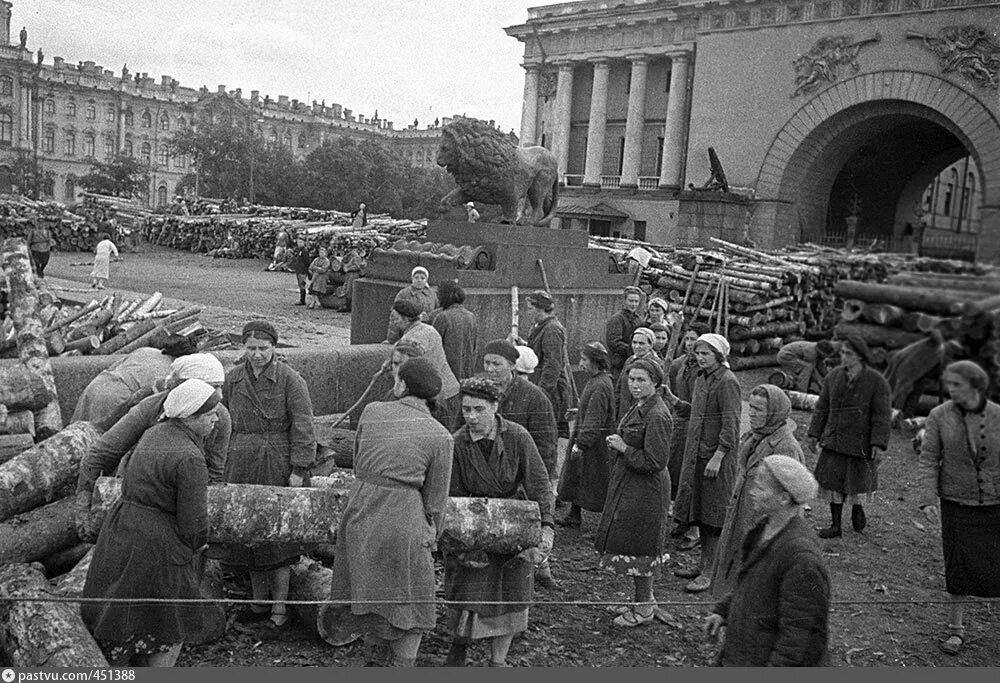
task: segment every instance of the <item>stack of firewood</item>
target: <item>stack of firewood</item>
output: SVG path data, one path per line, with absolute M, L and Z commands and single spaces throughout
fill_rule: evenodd
M 22 196 L 16 198 L 0 197 L 0 238 L 25 236 L 28 229 L 34 225 L 43 225 L 48 227 L 55 243 L 55 248 L 64 251 L 91 251 L 98 240 L 99 228 L 96 222 L 70 211 L 62 204 L 52 201 L 35 201 Z

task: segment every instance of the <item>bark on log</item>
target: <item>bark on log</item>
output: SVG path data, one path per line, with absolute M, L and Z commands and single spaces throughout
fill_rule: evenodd
M 161 303 L 163 296 L 161 292 L 155 292 L 136 307 L 133 312 L 140 315 L 152 312 Z
M 891 276 L 885 281 L 889 284 L 902 286 L 932 288 L 944 290 L 950 290 L 956 293 L 966 292 L 987 293 L 1000 293 L 1000 279 L 984 276 L 966 276 L 955 274 L 948 275 L 912 272 L 901 272 Z
M 911 333 L 901 329 L 888 328 L 876 325 L 861 323 L 838 323 L 834 329 L 835 336 L 842 337 L 853 334 L 861 337 L 869 346 L 882 346 L 892 349 L 897 349 L 924 338 L 923 334 Z
M 34 437 L 30 434 L 10 434 L 8 435 L 0 435 L 0 465 L 6 462 L 34 446 Z
M 970 298 L 950 293 L 925 289 L 847 280 L 839 280 L 834 287 L 834 294 L 839 297 L 859 299 L 869 303 L 885 303 L 900 306 L 909 310 L 915 310 L 938 314 L 949 314 L 955 304 L 963 304 Z
M 800 335 L 805 333 L 805 324 L 797 322 L 790 321 L 788 322 L 777 322 L 767 323 L 754 327 L 750 327 L 738 326 L 731 329 L 729 339 L 730 342 L 752 339 L 767 338 L 779 336 L 783 337 L 794 335 Z
M 289 599 L 295 601 L 330 600 L 333 571 L 310 557 L 303 557 L 298 563 L 292 566 L 289 589 Z M 362 635 L 357 633 L 328 632 L 319 621 L 319 605 L 293 605 L 293 610 L 300 621 L 311 633 L 315 634 L 327 643 L 334 646 L 343 646 L 355 641 Z
M 952 313 L 960 313 L 967 316 L 973 316 L 982 313 L 1000 308 L 1000 293 L 989 297 L 977 299 L 976 301 L 968 301 L 961 305 L 952 306 Z
M 76 564 L 71 570 L 58 579 L 55 589 L 55 594 L 71 597 L 82 595 L 83 590 L 94 552 L 92 547 Z
M 1 403 L 0 406 L 0 435 L 28 434 L 34 437 L 35 433 L 34 416 L 30 410 L 21 410 L 14 412 L 8 412 Z
M 732 301 L 755 306 L 762 303 L 771 292 L 753 291 L 741 288 L 732 288 Z M 673 289 L 683 291 L 689 283 L 682 277 L 667 274 L 660 277 L 656 282 L 656 286 L 661 289 Z M 713 291 L 718 280 L 714 280 L 707 282 L 697 281 L 691 291 L 703 296 L 709 292 L 710 287 Z
M 101 306 L 99 301 L 92 300 L 73 314 L 53 325 L 45 329 L 45 333 L 49 334 L 65 327 L 88 315 Z
M 207 497 L 209 534 L 208 543 L 236 543 L 251 544 L 265 542 L 321 543 L 333 541 L 335 531 L 348 501 L 348 491 L 335 489 L 299 488 L 239 484 L 209 487 Z M 93 530 L 99 530 L 104 519 L 121 494 L 121 480 L 113 477 L 101 477 L 96 481 L 90 508 L 77 523 L 83 541 L 96 541 Z
M 27 602 L 2 602 L 0 606 L 0 645 L 11 665 L 24 668 L 45 667 L 109 667 L 108 662 L 84 624 L 77 606 L 65 603 Z M 51 595 L 50 585 L 37 565 L 13 564 L 0 567 L 0 592 L 4 597 L 21 598 L 43 598 Z
M 819 395 L 807 393 L 791 390 L 785 391 L 791 402 L 793 409 L 808 411 L 813 411 L 819 400 Z
M 862 301 L 857 299 L 848 299 L 843 302 L 843 306 L 841 312 L 841 320 L 848 322 L 854 322 L 860 318 L 866 304 Z
M 906 311 L 898 306 L 887 304 L 866 304 L 861 312 L 861 316 L 865 321 L 884 326 L 895 326 L 901 323 L 901 321 Z
M 764 315 L 759 312 L 748 314 L 729 314 L 727 317 L 731 325 L 737 326 L 752 327 L 760 324 L 764 322 Z M 700 317 L 707 318 L 711 312 L 703 309 L 699 314 L 697 308 L 693 306 L 682 306 L 678 303 L 667 301 L 668 312 L 682 312 L 687 316 L 695 316 L 696 313 Z
M 59 493 L 75 483 L 80 462 L 89 449 L 93 447 L 100 434 L 90 422 L 76 422 L 32 448 L 0 465 L 0 522 L 20 513 L 26 512 L 55 499 Z
M 42 564 L 44 565 L 47 577 L 51 578 L 61 576 L 72 569 L 94 548 L 94 544 L 78 542 L 76 544 L 55 553 L 43 559 Z M 75 536 L 75 526 L 74 528 L 74 538 Z
M 760 355 L 745 357 L 731 357 L 729 360 L 732 371 L 737 371 L 753 369 L 765 367 L 774 367 L 779 365 L 777 358 L 777 354 Z
M 85 337 L 69 342 L 65 346 L 65 352 L 77 352 L 87 356 L 99 347 L 101 343 L 99 337 L 95 335 Z
M 52 394 L 42 377 L 25 366 L 19 366 L 0 368 L 0 404 L 5 405 L 10 411 L 25 410 L 39 410 L 50 403 L 52 399 Z
M 143 335 L 153 330 L 157 325 L 157 321 L 152 319 L 139 322 L 127 330 L 104 342 L 94 350 L 95 355 L 106 355 L 115 353 L 121 348 L 134 341 Z
M 104 329 L 111 321 L 113 317 L 113 312 L 106 309 L 102 309 L 96 313 L 93 317 L 70 329 L 67 338 L 67 342 L 71 342 L 91 336 L 100 336 Z
M 75 496 L 70 496 L 10 518 L 0 524 L 0 564 L 15 563 L 27 563 L 42 559 L 79 543 L 75 520 L 75 515 L 78 507 Z

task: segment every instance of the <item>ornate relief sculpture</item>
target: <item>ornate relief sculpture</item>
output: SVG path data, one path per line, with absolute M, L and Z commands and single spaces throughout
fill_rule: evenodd
M 795 82 L 796 87 L 790 97 L 794 98 L 801 94 L 809 94 L 838 79 L 838 67 L 847 66 L 855 73 L 861 69 L 856 60 L 861 49 L 866 44 L 881 41 L 881 36 L 877 31 L 874 37 L 853 42 L 853 36 L 838 36 L 821 38 L 806 54 L 800 55 L 792 61 L 796 74 Z
M 972 80 L 983 87 L 997 90 L 998 86 L 997 72 L 1000 67 L 1000 42 L 984 29 L 971 25 L 946 27 L 940 30 L 937 37 L 911 32 L 906 37 L 921 39 L 925 47 L 938 55 L 940 67 L 943 73 L 954 72 Z

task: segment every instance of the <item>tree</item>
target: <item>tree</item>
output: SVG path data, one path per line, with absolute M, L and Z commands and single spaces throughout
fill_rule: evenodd
M 147 187 L 150 179 L 147 165 L 126 154 L 118 154 L 107 162 L 96 161 L 92 164 L 89 173 L 80 178 L 80 184 L 86 190 L 100 194 L 130 198 L 137 196 L 142 188 Z
M 238 125 L 230 120 L 222 119 L 214 122 L 200 121 L 194 126 L 179 130 L 173 135 L 169 143 L 171 154 L 182 154 L 192 157 L 198 175 L 199 195 L 212 197 L 249 197 L 251 193 L 251 173 L 257 174 L 261 170 L 267 151 L 261 138 L 247 126 Z M 254 191 L 259 191 L 260 187 L 254 177 Z
M 16 186 L 20 193 L 36 201 L 41 196 L 52 196 L 54 188 L 55 172 L 42 170 L 36 155 L 29 151 L 18 148 L 16 157 L 10 165 L 12 184 Z

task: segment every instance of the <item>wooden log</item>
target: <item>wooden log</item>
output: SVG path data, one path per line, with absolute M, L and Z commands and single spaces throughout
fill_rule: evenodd
M 162 324 L 156 325 L 153 329 L 119 348 L 116 353 L 127 354 L 140 348 L 150 346 L 160 348 L 169 334 L 165 329 Z
M 133 310 L 137 314 L 144 314 L 152 312 L 161 303 L 163 296 L 161 292 L 155 292 Z
M 956 314 L 960 313 L 966 316 L 972 316 L 1000 308 L 1000 294 L 996 294 L 985 298 L 980 298 L 974 301 L 968 301 L 961 304 L 957 304 L 952 307 L 951 312 Z
M 894 274 L 887 278 L 886 283 L 901 286 L 932 288 L 960 292 L 965 291 L 982 293 L 1000 293 L 1000 278 L 976 275 L 943 274 L 907 271 Z
M 55 553 L 45 558 L 41 561 L 45 569 L 47 577 L 52 578 L 61 576 L 72 569 L 94 548 L 94 544 L 78 542 L 73 545 Z M 75 537 L 75 525 L 74 527 L 74 539 Z
M 65 346 L 65 352 L 78 352 L 84 355 L 89 355 L 94 351 L 100 347 L 101 343 L 100 337 L 94 335 L 90 335 L 67 343 Z
M 891 349 L 897 349 L 924 338 L 922 334 L 911 333 L 901 329 L 889 328 L 876 325 L 861 323 L 838 323 L 834 329 L 834 335 L 841 338 L 850 335 L 858 335 L 870 346 L 879 346 Z
M 14 434 L 0 435 L 0 464 L 4 463 L 34 446 L 34 438 L 32 434 L 28 433 Z
M 794 296 L 787 296 L 769 300 L 760 304 L 743 307 L 740 311 L 741 313 L 746 314 L 785 306 L 787 305 L 796 303 L 798 299 Z
M 768 383 L 769 383 L 779 388 L 786 389 L 794 386 L 795 382 L 794 378 L 782 370 L 777 370 L 768 375 Z
M 75 496 L 70 496 L 15 516 L 0 523 L 0 564 L 15 563 L 26 563 L 43 559 L 52 554 L 79 543 L 75 522 L 75 515 L 77 507 Z
M 776 354 L 762 354 L 762 355 L 743 357 L 731 357 L 729 360 L 733 372 L 766 367 L 774 367 L 779 365 Z
M 734 326 L 739 326 L 752 327 L 760 324 L 764 322 L 764 315 L 758 312 L 749 315 L 743 314 L 731 314 L 726 317 L 730 324 Z M 697 307 L 689 306 L 683 307 L 679 304 L 674 302 L 667 302 L 667 309 L 671 312 L 682 312 L 687 316 L 696 317 L 696 315 L 702 317 L 708 317 L 712 311 L 698 311 Z
M 157 326 L 157 322 L 152 319 L 148 319 L 140 322 L 134 325 L 110 339 L 100 344 L 94 351 L 95 355 L 104 355 L 113 354 L 123 347 L 147 333 L 151 331 Z
M 71 328 L 68 333 L 66 339 L 70 342 L 90 336 L 97 335 L 110 323 L 113 317 L 113 312 L 109 310 L 103 309 L 96 313 L 93 317 Z
M 906 311 L 898 306 L 887 304 L 866 304 L 861 311 L 861 316 L 865 321 L 884 326 L 895 326 L 901 323 L 901 321 Z
M 292 566 L 289 588 L 289 599 L 293 601 L 306 601 L 329 600 L 332 588 L 333 571 L 314 559 L 304 556 L 297 564 Z M 338 629 L 328 630 L 327 625 L 319 619 L 320 610 L 318 605 L 292 605 L 293 610 L 300 621 L 310 632 L 318 636 L 327 643 L 334 646 L 344 646 L 359 639 L 362 634 Z
M 751 305 L 763 303 L 770 292 L 748 290 L 743 288 L 732 288 L 732 300 L 741 303 Z M 672 289 L 683 291 L 688 284 L 682 277 L 669 275 L 661 276 L 656 282 L 656 287 L 663 289 Z M 708 282 L 696 282 L 693 286 L 693 292 L 698 294 L 707 295 L 720 280 L 712 280 Z
M 964 304 L 969 298 L 944 292 L 932 290 L 849 280 L 839 280 L 834 287 L 834 294 L 839 297 L 859 299 L 869 303 L 881 303 L 892 304 L 910 310 L 915 310 L 938 314 L 949 314 L 955 304 Z
M 34 416 L 32 412 L 27 410 L 8 412 L 4 406 L 0 403 L 0 434 L 4 435 L 19 434 L 28 434 L 34 437 L 35 433 Z
M 55 593 L 63 596 L 72 597 L 82 595 L 83 590 L 94 552 L 91 548 L 71 570 L 59 578 L 55 588 Z
M 13 601 L 0 603 L 0 645 L 11 665 L 24 668 L 45 667 L 109 667 L 108 662 L 84 624 L 76 606 L 65 603 Z M 38 565 L 11 564 L 0 567 L 0 593 L 7 598 L 43 598 L 51 595 L 50 585 Z
M 86 453 L 96 442 L 100 434 L 90 422 L 76 422 L 19 455 L 0 465 L 0 522 L 56 499 L 59 493 L 75 483 L 80 462 Z
M 45 333 L 49 334 L 65 327 L 89 314 L 100 307 L 100 302 L 93 300 L 71 315 L 63 319 L 57 323 L 45 329 Z
M 806 327 L 804 323 L 789 321 L 767 323 L 753 327 L 738 326 L 731 329 L 729 338 L 730 342 L 772 337 L 781 336 L 781 337 L 804 334 Z
M 791 401 L 793 409 L 808 411 L 813 411 L 819 400 L 819 395 L 807 393 L 791 390 L 784 391 Z
M 208 542 L 253 544 L 265 541 L 270 542 L 319 543 L 333 542 L 335 531 L 348 501 L 347 491 L 337 489 L 298 488 L 241 484 L 208 487 L 207 495 L 209 534 Z M 106 515 L 121 494 L 121 480 L 113 477 L 101 477 L 96 481 L 90 507 L 76 522 L 83 540 L 94 541 L 93 530 L 99 530 Z
M 52 395 L 44 379 L 24 365 L 0 368 L 0 404 L 5 405 L 10 411 L 25 410 L 37 410 L 45 407 L 50 403 Z
M 846 322 L 853 322 L 859 320 L 866 305 L 863 301 L 856 299 L 848 299 L 843 302 L 840 319 Z

